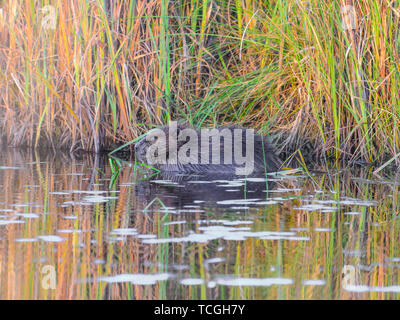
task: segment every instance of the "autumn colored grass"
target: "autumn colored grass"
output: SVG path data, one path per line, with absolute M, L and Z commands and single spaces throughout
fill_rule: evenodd
M 399 164 L 400 146 L 399 136 L 400 98 L 399 63 L 400 57 L 398 28 L 400 15 L 400 1 L 362 0 L 358 1 L 232 0 L 151 0 L 123 1 L 9 0 L 0 2 L 0 134 L 7 136 L 9 144 L 98 151 L 114 148 L 137 137 L 151 127 L 172 119 L 185 118 L 196 125 L 215 125 L 235 123 L 255 128 L 265 133 L 286 134 L 286 140 L 295 146 L 301 137 L 309 139 L 319 154 L 352 160 L 361 159 L 370 162 L 383 159 Z

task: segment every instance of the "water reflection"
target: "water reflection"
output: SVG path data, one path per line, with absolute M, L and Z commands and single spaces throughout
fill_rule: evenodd
M 155 176 L 146 179 L 135 167 L 125 166 L 115 181 L 106 158 L 87 155 L 77 158 L 62 154 L 53 155 L 7 150 L 0 157 L 0 299 L 290 299 L 378 299 L 399 298 L 400 235 L 398 195 L 399 179 L 395 176 L 375 177 L 366 169 L 348 170 L 338 173 L 308 175 L 296 173 L 266 177 L 243 177 Z
M 185 176 L 183 175 L 159 174 L 149 179 L 136 181 L 135 192 L 136 196 L 142 199 L 148 204 L 155 199 L 169 208 L 178 209 L 181 214 L 182 210 L 189 212 L 198 212 L 198 208 L 210 207 L 218 210 L 227 208 L 248 209 L 250 205 L 261 205 L 277 203 L 276 201 L 272 200 L 267 203 L 271 191 L 276 185 L 277 177 L 248 177 L 219 174 L 198 176 L 194 175 Z

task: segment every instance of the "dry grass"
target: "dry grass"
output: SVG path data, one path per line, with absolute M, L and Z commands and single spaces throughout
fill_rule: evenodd
M 398 29 L 400 13 L 398 1 L 329 1 L 185 0 L 178 1 L 158 0 L 118 1 L 10 0 L 1 2 L 3 17 L 0 27 L 0 117 L 1 131 L 12 145 L 45 146 L 99 151 L 130 140 L 151 126 L 166 122 L 170 119 L 185 118 L 196 124 L 218 124 L 234 122 L 266 131 L 286 130 L 292 137 L 305 136 L 318 143 L 324 153 L 339 157 L 362 158 L 369 161 L 399 155 L 399 52 Z M 49 12 L 40 9 L 49 4 L 56 8 L 57 18 L 54 29 L 44 29 L 43 22 Z M 354 19 L 343 9 L 343 5 L 353 5 Z M 343 21 L 351 23 L 353 28 L 344 28 Z

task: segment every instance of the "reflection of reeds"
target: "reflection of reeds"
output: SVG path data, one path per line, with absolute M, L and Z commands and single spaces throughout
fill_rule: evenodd
M 198 124 L 235 122 L 265 130 L 271 127 L 289 132 L 292 144 L 301 133 L 320 143 L 318 149 L 334 155 L 361 156 L 368 160 L 380 159 L 383 154 L 394 156 L 399 153 L 399 91 L 398 49 L 396 45 L 399 12 L 390 2 L 362 1 L 243 1 L 204 0 L 192 1 L 142 0 L 134 1 L 28 1 L 2 1 L 2 19 L 0 23 L 0 122 L 3 134 L 7 135 L 11 144 L 48 145 L 56 147 L 80 148 L 97 151 L 131 139 L 152 125 L 178 118 L 186 118 Z M 50 12 L 41 10 L 47 4 L 53 5 L 57 13 L 55 29 L 45 28 L 44 21 Z M 354 7 L 344 12 L 343 8 L 346 4 Z M 343 21 L 351 21 L 350 28 Z
M 397 293 L 351 293 L 344 290 L 342 284 L 342 271 L 345 266 L 354 266 L 356 270 L 355 284 L 374 286 L 399 285 L 399 272 L 394 258 L 399 256 L 399 224 L 396 220 L 398 192 L 398 186 L 393 184 L 366 185 L 365 181 L 352 179 L 348 174 L 337 177 L 318 176 L 304 182 L 283 181 L 280 186 L 300 189 L 289 193 L 297 195 L 297 199 L 264 208 L 252 214 L 254 231 L 288 231 L 292 228 L 306 228 L 308 231 L 299 231 L 298 235 L 311 237 L 309 241 L 262 240 L 253 238 L 242 241 L 226 241 L 219 239 L 204 243 L 183 242 L 160 244 L 143 244 L 140 239 L 128 236 L 122 241 L 109 242 L 110 232 L 116 228 L 136 228 L 140 234 L 153 234 L 160 238 L 184 237 L 191 230 L 197 231 L 199 219 L 238 219 L 237 215 L 215 213 L 208 209 L 206 213 L 166 214 L 158 201 L 150 210 L 142 211 L 149 203 L 136 197 L 133 187 L 119 185 L 132 182 L 133 172 L 128 168 L 124 168 L 113 188 L 118 192 L 118 198 L 91 206 L 79 205 L 61 207 L 64 201 L 79 201 L 81 194 L 55 195 L 51 192 L 75 190 L 109 190 L 109 181 L 101 180 L 112 175 L 106 161 L 99 159 L 76 160 L 65 157 L 62 162 L 54 158 L 36 154 L 26 156 L 13 152 L 3 157 L 1 166 L 24 166 L 25 170 L 0 170 L 2 189 L 0 202 L 20 213 L 38 213 L 39 219 L 24 219 L 26 224 L 11 224 L 0 228 L 0 298 L 7 299 L 112 299 L 192 298 L 197 299 L 300 299 L 399 298 Z M 333 200 L 330 191 L 340 191 L 340 194 L 359 199 L 380 201 L 376 207 L 346 207 L 337 212 L 325 213 L 294 210 L 293 206 L 299 206 L 316 187 L 316 182 L 320 183 L 319 188 Z M 227 274 L 239 277 L 265 278 L 278 277 L 294 279 L 292 285 L 261 287 L 232 287 L 218 286 L 212 289 L 207 286 L 216 276 Z M 99 277 L 128 273 L 165 273 L 177 273 L 178 279 L 159 282 L 153 286 L 134 285 L 129 283 L 115 284 L 93 281 Z M 44 265 L 54 265 L 57 275 L 57 290 L 45 290 L 41 284 L 43 276 L 40 272 Z M 14 242 L 15 238 L 31 238 L 50 234 L 66 237 L 66 241 L 59 243 L 46 243 L 42 241 L 27 243 Z M 179 278 L 204 278 L 205 283 L 199 286 L 179 285 Z M 303 286 L 302 282 L 308 279 L 326 279 L 325 286 Z M 205 265 L 206 258 L 225 257 L 223 262 Z M 349 209 L 360 211 L 362 215 L 352 216 L 343 215 Z M 58 233 L 63 229 L 83 230 L 83 233 Z M 176 271 L 173 265 L 187 265 L 187 269 Z M 186 220 L 185 224 L 163 225 L 178 220 Z M 316 232 L 314 228 L 329 228 L 334 231 Z M 369 177 L 368 172 L 360 172 L 358 176 Z M 12 207 L 12 204 L 26 204 L 26 207 Z M 324 199 L 323 194 L 316 194 L 315 199 Z M 84 172 L 84 176 L 70 175 Z M 74 215 L 76 219 L 64 219 Z M 97 265 L 96 260 L 105 260 Z

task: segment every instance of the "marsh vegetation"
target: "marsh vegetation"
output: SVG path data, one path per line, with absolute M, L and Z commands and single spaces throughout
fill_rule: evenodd
M 0 299 L 398 299 L 400 260 L 399 188 L 400 140 L 399 134 L 400 108 L 400 1 L 254 0 L 138 0 L 134 1 L 88 0 L 0 0 L 0 135 L 8 145 L 33 147 L 25 150 L 1 148 L 0 161 Z M 233 125 L 251 128 L 275 141 L 284 159 L 295 154 L 300 164 L 271 176 L 244 178 L 166 176 L 160 172 L 146 173 L 142 166 L 113 157 L 103 158 L 101 152 L 129 148 L 148 130 L 181 118 L 198 127 Z M 319 160 L 310 171 L 308 159 Z M 57 276 L 43 284 L 48 272 Z M 84 155 L 77 150 L 94 151 Z
M 318 154 L 335 158 L 360 159 L 369 162 L 391 160 L 398 164 L 399 140 L 399 8 L 397 1 L 321 1 L 193 0 L 111 1 L 107 0 L 77 1 L 1 1 L 0 46 L 0 117 L 1 133 L 7 137 L 10 144 L 99 151 L 113 148 L 135 138 L 153 126 L 167 123 L 171 119 L 183 118 L 199 126 L 208 125 L 237 124 L 254 128 L 265 134 L 277 135 L 294 147 L 305 138 L 310 141 Z

